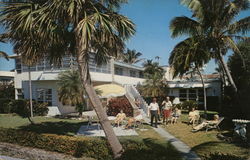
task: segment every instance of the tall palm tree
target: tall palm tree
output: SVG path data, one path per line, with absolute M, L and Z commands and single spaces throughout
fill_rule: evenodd
M 240 54 L 240 51 L 235 43 L 235 39 L 243 38 L 242 35 L 245 35 L 250 28 L 250 16 L 248 16 L 239 20 L 235 20 L 237 15 L 242 11 L 249 9 L 250 3 L 248 0 L 186 0 L 181 0 L 182 4 L 188 7 L 193 13 L 192 18 L 189 18 L 185 16 L 175 18 L 171 21 L 170 28 L 172 31 L 172 37 L 177 37 L 183 35 L 187 35 L 190 37 L 196 36 L 198 32 L 202 34 L 206 37 L 206 44 L 213 58 L 217 59 L 225 71 L 229 81 L 233 88 L 235 92 L 237 92 L 237 88 L 231 75 L 227 65 L 224 60 L 223 57 L 227 52 L 229 48 Z
M 139 59 L 140 56 L 142 56 L 142 53 L 138 52 L 135 51 L 137 50 L 133 50 L 127 49 L 127 52 L 123 54 L 123 61 L 130 64 L 134 64 L 139 62 L 143 60 L 144 59 Z
M 203 37 L 199 36 L 195 37 L 197 38 L 188 38 L 185 40 L 176 45 L 171 54 L 169 59 L 169 63 L 174 70 L 174 77 L 178 75 L 183 77 L 183 75 L 191 70 L 196 71 L 200 77 L 202 84 L 203 88 L 204 100 L 204 107 L 205 115 L 206 117 L 207 109 L 206 94 L 206 90 L 204 81 L 203 77 L 201 73 L 201 68 L 202 68 L 204 64 L 208 63 L 209 59 L 210 59 L 210 55 L 203 42 Z
M 9 2 L 4 4 L 3 8 L 0 13 L 2 17 L 1 22 L 9 33 L 11 42 L 16 46 L 18 51 L 24 60 L 27 59 L 37 62 L 42 58 L 47 57 L 52 63 L 59 63 L 65 54 L 71 54 L 76 56 L 82 84 L 90 101 L 96 112 L 115 157 L 116 158 L 120 156 L 123 149 L 118 139 L 115 135 L 107 116 L 103 108 L 100 100 L 95 92 L 91 81 L 88 62 L 90 52 L 94 52 L 98 63 L 106 62 L 111 56 L 115 57 L 120 53 L 122 53 L 125 45 L 124 42 L 135 33 L 134 24 L 126 17 L 119 14 L 118 9 L 120 5 L 125 0 L 119 0 L 115 1 L 111 0 L 44 0 L 40 1 L 32 0 L 28 0 L 24 2 L 14 3 Z

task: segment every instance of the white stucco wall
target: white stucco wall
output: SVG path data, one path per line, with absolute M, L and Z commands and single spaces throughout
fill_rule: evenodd
M 32 81 L 32 98 L 37 100 L 37 89 L 41 88 L 48 89 L 52 89 L 52 106 L 57 106 L 59 101 L 58 98 L 57 90 L 56 81 Z M 29 85 L 28 81 L 23 81 L 22 84 L 23 88 L 24 98 L 27 99 L 29 98 Z

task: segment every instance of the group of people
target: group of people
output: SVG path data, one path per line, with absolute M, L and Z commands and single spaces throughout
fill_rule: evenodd
M 162 122 L 167 125 L 168 125 L 168 123 L 174 124 L 178 122 L 177 121 L 181 114 L 181 110 L 177 107 L 172 104 L 169 97 L 165 97 L 167 98 L 159 105 L 156 98 L 154 98 L 148 107 L 151 119 L 151 126 L 155 126 L 157 129 L 158 121 L 161 121 L 161 117 L 163 118 Z M 192 108 L 188 116 L 189 121 L 188 123 L 193 125 L 193 127 L 192 131 L 198 131 L 209 125 L 217 124 L 219 121 L 219 117 L 218 115 L 214 115 L 214 119 L 209 121 L 203 121 L 203 122 L 199 124 L 200 116 L 199 111 L 194 108 Z M 143 119 L 142 115 L 139 111 L 134 117 L 128 119 L 126 124 L 125 129 L 131 128 L 134 123 Z M 125 114 L 122 109 L 117 115 L 115 121 L 115 125 L 119 126 L 125 119 L 126 118 L 126 114 Z M 135 102 L 136 104 L 139 108 L 139 103 L 140 102 L 136 103 L 136 99 Z
M 177 123 L 177 121 L 181 114 L 181 109 L 180 111 L 177 107 L 173 106 L 172 102 L 171 102 L 169 97 L 165 97 L 167 98 L 161 103 L 161 109 L 158 103 L 156 98 L 153 98 L 153 100 L 150 104 L 149 106 L 149 110 L 151 118 L 151 126 L 153 126 L 154 125 L 157 129 L 158 121 L 158 119 L 159 121 L 162 116 L 163 120 L 163 124 L 164 122 L 167 126 L 168 123 L 173 123 L 171 124 Z

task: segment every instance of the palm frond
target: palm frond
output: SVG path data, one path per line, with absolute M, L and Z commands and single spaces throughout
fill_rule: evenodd
M 196 21 L 192 19 L 185 16 L 181 16 L 183 17 L 175 17 L 170 23 L 170 29 L 172 33 L 172 35 L 170 35 L 174 38 L 183 35 L 190 35 L 188 36 L 197 35 L 199 32 L 200 34 L 200 26 L 199 22 Z

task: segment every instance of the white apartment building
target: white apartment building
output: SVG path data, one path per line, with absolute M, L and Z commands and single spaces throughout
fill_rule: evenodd
M 62 63 L 59 65 L 51 65 L 46 59 L 42 60 L 39 64 L 30 67 L 31 72 L 32 90 L 32 95 L 33 99 L 39 102 L 47 102 L 49 106 L 50 110 L 54 114 L 65 114 L 70 113 L 75 111 L 75 108 L 71 106 L 64 106 L 59 102 L 57 90 L 57 81 L 58 73 L 73 68 L 77 67 L 77 64 L 75 58 L 71 56 L 63 57 Z M 104 84 L 112 83 L 116 83 L 122 85 L 133 85 L 142 84 L 144 80 L 143 75 L 144 68 L 135 65 L 127 64 L 110 58 L 109 63 L 98 66 L 95 61 L 93 55 L 89 60 L 89 66 L 91 78 L 94 86 Z M 180 97 L 180 101 L 189 100 L 196 100 L 202 103 L 203 99 L 203 94 L 201 81 L 197 78 L 189 79 L 190 80 L 177 78 L 172 80 L 172 73 L 170 67 L 163 67 L 166 71 L 165 77 L 169 86 L 169 96 Z M 16 99 L 23 98 L 28 99 L 29 97 L 28 67 L 22 63 L 19 56 L 13 55 L 12 58 L 15 58 L 15 70 L 14 77 L 15 93 Z M 207 96 L 220 96 L 220 83 L 219 79 L 215 77 L 216 78 L 205 78 Z
M 74 107 L 68 106 L 63 106 L 59 101 L 57 91 L 57 81 L 58 73 L 67 70 L 71 68 L 76 68 L 77 64 L 75 58 L 71 56 L 63 57 L 62 63 L 59 65 L 51 65 L 46 59 L 42 60 L 39 64 L 30 67 L 31 72 L 32 90 L 32 96 L 36 101 L 41 102 L 47 102 L 50 107 L 50 110 L 55 110 L 52 112 L 58 112 L 58 114 L 64 114 L 69 113 L 74 111 Z M 144 81 L 143 76 L 143 68 L 135 65 L 126 64 L 122 62 L 116 61 L 112 59 L 106 64 L 98 66 L 95 62 L 93 55 L 89 60 L 89 66 L 91 78 L 94 86 L 102 84 L 115 83 L 122 85 L 136 85 Z M 15 74 L 14 78 L 16 99 L 22 98 L 29 99 L 29 94 L 28 67 L 22 63 L 19 56 L 13 55 L 12 58 L 15 58 Z

